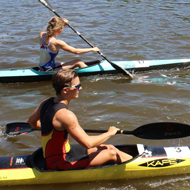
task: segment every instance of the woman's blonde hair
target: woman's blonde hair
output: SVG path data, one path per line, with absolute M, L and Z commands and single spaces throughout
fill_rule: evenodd
M 47 31 L 45 39 L 45 43 L 47 46 L 50 37 L 54 34 L 54 31 L 62 28 L 62 26 L 63 28 L 65 24 L 62 18 L 58 17 L 54 17 L 51 19 L 50 20 L 47 27 Z

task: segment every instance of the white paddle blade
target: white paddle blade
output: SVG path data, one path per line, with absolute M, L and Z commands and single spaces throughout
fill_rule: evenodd
M 45 0 L 39 0 L 39 2 L 40 2 L 46 6 L 49 6 Z

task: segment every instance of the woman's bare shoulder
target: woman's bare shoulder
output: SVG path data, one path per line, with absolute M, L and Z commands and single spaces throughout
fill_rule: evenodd
M 43 33 L 42 31 L 39 36 L 41 39 L 43 35 L 47 33 L 43 31 Z

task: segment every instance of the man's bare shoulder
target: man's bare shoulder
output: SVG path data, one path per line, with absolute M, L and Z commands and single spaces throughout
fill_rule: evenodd
M 61 121 L 63 121 L 67 123 L 68 122 L 72 122 L 76 120 L 77 119 L 76 116 L 72 111 L 65 108 L 61 109 L 56 113 L 56 115 L 57 119 Z

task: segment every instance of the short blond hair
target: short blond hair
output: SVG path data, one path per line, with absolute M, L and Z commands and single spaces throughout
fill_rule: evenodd
M 67 70 L 62 69 L 58 71 L 53 75 L 52 80 L 52 85 L 56 93 L 56 95 L 59 95 L 60 94 L 62 89 L 65 87 L 70 87 L 71 85 L 72 80 L 76 77 L 78 77 L 78 75 L 75 70 L 71 69 L 67 69 Z

